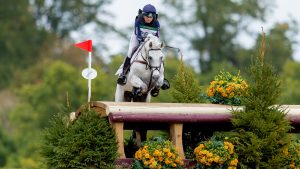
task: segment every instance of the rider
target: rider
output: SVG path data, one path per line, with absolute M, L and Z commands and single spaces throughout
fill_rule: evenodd
M 144 40 L 147 36 L 150 33 L 158 37 L 160 36 L 160 25 L 158 20 L 157 19 L 157 14 L 156 9 L 153 5 L 149 4 L 148 4 L 143 7 L 143 10 L 139 10 L 139 15 L 136 17 L 135 22 L 135 30 L 131 37 L 129 45 L 129 49 L 123 65 L 123 71 L 120 75 L 117 81 L 117 83 L 121 85 L 125 85 L 126 83 L 126 75 L 129 70 L 131 58 L 133 54 L 138 47 Z M 168 89 L 169 87 L 167 80 L 164 80 L 164 85 L 163 83 L 162 89 Z

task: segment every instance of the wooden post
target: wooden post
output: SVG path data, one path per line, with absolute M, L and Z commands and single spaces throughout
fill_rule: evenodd
M 124 138 L 123 131 L 124 123 L 122 122 L 113 122 L 112 125 L 115 131 L 116 137 L 117 137 L 118 147 L 118 153 L 120 156 L 120 158 L 126 158 L 124 148 Z
M 177 148 L 180 156 L 184 159 L 185 159 L 184 151 L 183 149 L 182 138 L 183 124 L 181 123 L 171 123 L 170 126 L 170 133 L 173 145 Z

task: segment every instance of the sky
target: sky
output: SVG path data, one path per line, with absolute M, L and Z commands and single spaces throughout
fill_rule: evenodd
M 137 14 L 138 9 L 142 9 L 144 5 L 148 4 L 152 4 L 157 8 L 158 14 L 160 10 L 165 10 L 161 0 L 132 0 L 128 1 L 122 0 L 114 0 L 112 4 L 109 6 L 108 11 L 112 12 L 115 17 L 113 21 L 117 28 L 125 31 L 129 30 L 127 28 L 133 25 L 134 19 Z M 273 13 L 269 16 L 266 23 L 255 23 L 255 25 L 251 25 L 254 29 L 258 28 L 258 33 L 261 29 L 261 27 L 264 27 L 265 33 L 274 23 L 278 22 L 289 21 L 293 18 L 300 24 L 300 12 L 299 8 L 300 4 L 300 0 L 274 0 L 276 6 Z M 122 45 L 115 45 L 115 47 L 108 52 L 111 54 L 119 53 L 121 52 L 125 54 L 128 51 L 122 51 L 123 49 L 117 46 L 124 46 L 123 42 L 121 42 L 112 37 L 109 43 L 115 44 L 122 43 Z M 254 43 L 254 39 L 251 37 L 241 37 L 240 41 L 245 44 L 242 45 L 246 47 L 251 47 Z M 293 46 L 294 52 L 293 57 L 298 61 L 300 61 L 300 47 L 298 43 Z M 185 47 L 182 49 L 183 53 L 189 53 L 190 51 L 189 47 Z M 300 42 L 300 34 L 298 34 L 296 38 L 297 41 Z M 129 40 L 125 43 L 129 43 Z M 131 35 L 129 33 L 128 37 Z

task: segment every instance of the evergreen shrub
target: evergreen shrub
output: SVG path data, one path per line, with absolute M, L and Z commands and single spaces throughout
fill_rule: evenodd
M 250 65 L 250 77 L 248 83 L 249 85 L 248 94 L 242 98 L 242 105 L 245 107 L 243 111 L 233 111 L 233 116 L 232 121 L 237 137 L 236 146 L 239 157 L 239 164 L 241 168 L 247 168 L 256 169 L 263 168 L 272 169 L 276 168 L 280 169 L 290 167 L 286 163 L 286 155 L 283 154 L 285 148 L 290 146 L 292 140 L 288 132 L 292 129 L 290 123 L 286 118 L 286 110 L 277 104 L 281 91 L 279 78 L 271 64 L 264 61 L 264 49 L 265 43 L 263 38 L 261 52 L 259 57 Z
M 82 168 L 105 169 L 114 168 L 114 163 L 117 157 L 117 147 L 116 138 L 113 130 L 106 118 L 101 117 L 93 110 L 87 110 L 83 111 L 76 121 L 71 123 L 69 120 L 68 112 L 67 110 L 62 113 L 58 113 L 51 121 L 51 126 L 44 130 L 44 138 L 41 153 L 45 160 L 48 168 Z

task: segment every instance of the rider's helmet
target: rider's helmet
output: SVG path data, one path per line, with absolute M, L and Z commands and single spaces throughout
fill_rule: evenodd
M 143 16 L 154 17 L 156 17 L 156 9 L 153 5 L 149 4 L 148 4 L 144 6 L 142 12 Z

